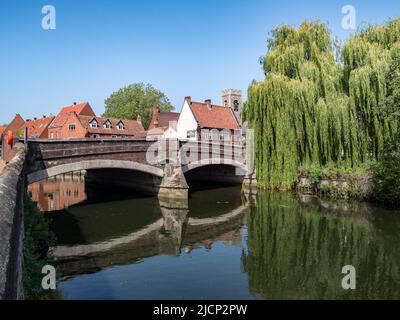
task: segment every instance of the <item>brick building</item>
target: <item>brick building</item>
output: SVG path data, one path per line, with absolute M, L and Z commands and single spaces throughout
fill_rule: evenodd
M 3 134 L 7 134 L 8 131 L 14 132 L 12 133 L 16 136 L 18 136 L 20 133 L 21 129 L 25 123 L 24 119 L 22 118 L 20 114 L 16 114 L 16 115 L 12 121 L 10 122 L 8 126 L 4 128 L 4 130 Z
M 222 106 L 212 104 L 211 100 L 205 100 L 205 103 L 192 101 L 190 96 L 186 96 L 177 124 L 177 137 L 181 140 L 191 140 L 196 141 L 200 140 L 205 141 L 218 141 L 226 139 L 232 140 L 234 135 L 240 130 L 240 125 L 232 107 L 228 105 Z
M 49 126 L 48 131 L 48 139 L 59 139 L 68 138 L 81 137 L 83 132 L 77 133 L 79 132 L 70 132 L 72 136 L 68 136 L 68 131 L 64 128 L 66 123 L 74 114 L 79 115 L 90 116 L 95 117 L 95 113 L 87 101 L 79 104 L 74 103 L 72 106 L 63 107 Z
M 49 126 L 49 131 L 48 135 L 49 139 L 81 139 L 85 138 L 102 139 L 117 139 L 137 137 L 145 137 L 146 133 L 142 125 L 140 116 L 135 120 L 129 120 L 97 117 L 88 102 L 74 105 L 62 108 L 62 109 Z
M 169 138 L 176 137 L 176 124 L 178 120 L 180 113 L 176 112 L 160 111 L 159 107 L 153 107 L 152 112 L 152 116 L 147 133 L 147 139 L 158 139 L 164 136 Z
M 22 127 L 19 135 L 20 137 L 24 137 L 25 129 L 26 127 L 28 134 L 28 138 L 33 139 L 48 139 L 49 134 L 48 133 L 48 128 L 51 123 L 54 119 L 56 117 L 44 117 L 40 119 L 28 120 L 27 120 Z

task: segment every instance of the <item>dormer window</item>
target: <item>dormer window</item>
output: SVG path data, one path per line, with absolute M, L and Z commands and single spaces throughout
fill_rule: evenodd
M 124 129 L 124 124 L 120 121 L 117 125 L 117 129 L 120 130 L 124 130 L 125 128 Z
M 94 118 L 90 123 L 90 128 L 98 128 L 98 123 Z
M 108 119 L 103 125 L 104 128 L 107 129 L 111 129 L 111 123 Z

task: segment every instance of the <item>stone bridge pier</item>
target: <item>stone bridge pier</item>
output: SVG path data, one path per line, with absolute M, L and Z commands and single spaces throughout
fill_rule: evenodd
M 164 175 L 161 182 L 159 189 L 158 196 L 161 200 L 178 199 L 184 200 L 188 198 L 188 191 L 189 187 L 187 183 L 181 167 L 182 166 L 174 164 L 168 163 L 164 165 Z

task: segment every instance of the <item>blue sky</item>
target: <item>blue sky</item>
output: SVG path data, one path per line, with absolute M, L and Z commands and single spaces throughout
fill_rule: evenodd
M 381 23 L 400 15 L 400 0 L 295 1 L 227 0 L 148 0 L 144 1 L 102 0 L 42 0 L 0 0 L 0 123 L 9 122 L 18 111 L 25 118 L 58 113 L 59 107 L 82 101 L 89 101 L 98 115 L 104 111 L 104 99 L 119 88 L 135 82 L 148 82 L 166 93 L 175 107 L 179 112 L 186 94 L 199 101 L 209 98 L 219 103 L 221 90 L 228 88 L 241 89 L 245 94 L 250 81 L 263 79 L 263 72 L 257 60 L 266 53 L 266 40 L 271 29 L 281 24 L 299 25 L 302 20 L 320 20 L 328 23 L 334 35 L 344 41 L 353 31 L 341 29 L 342 7 L 349 4 L 356 8 L 357 26 L 366 23 Z M 50 4 L 56 8 L 57 18 L 57 30 L 42 30 L 42 6 Z

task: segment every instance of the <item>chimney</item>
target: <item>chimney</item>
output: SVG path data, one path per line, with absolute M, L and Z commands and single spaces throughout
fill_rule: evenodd
M 137 117 L 137 122 L 141 124 L 141 117 L 139 114 Z
M 185 102 L 186 101 L 189 103 L 187 104 L 191 104 L 191 96 L 186 96 L 185 98 Z
M 73 102 L 73 105 L 77 105 L 77 103 L 75 102 Z
M 205 99 L 205 103 L 207 107 L 207 108 L 211 109 L 212 108 L 211 99 L 207 99 L 206 101 Z

